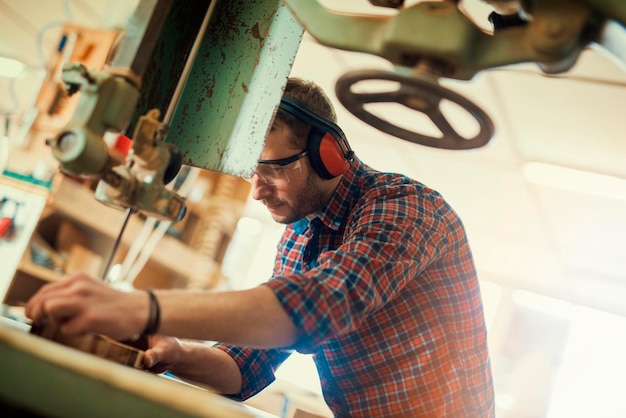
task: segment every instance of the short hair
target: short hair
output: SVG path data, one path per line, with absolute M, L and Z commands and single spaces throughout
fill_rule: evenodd
M 305 105 L 311 110 L 322 116 L 335 122 L 337 120 L 334 108 L 330 100 L 322 88 L 314 82 L 305 80 L 297 77 L 290 77 L 287 82 L 284 93 L 284 95 L 292 98 L 300 102 Z M 287 127 L 289 134 L 289 139 L 295 147 L 305 149 L 307 146 L 308 136 L 312 126 L 282 109 L 278 109 L 273 123 L 272 130 L 281 125 Z

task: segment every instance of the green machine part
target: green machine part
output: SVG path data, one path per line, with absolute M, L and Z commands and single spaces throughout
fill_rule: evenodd
M 159 107 L 163 113 L 169 113 L 164 102 L 173 97 L 170 104 L 173 108 L 165 141 L 177 145 L 181 151 L 184 164 L 233 175 L 246 176 L 253 172 L 271 122 L 279 103 L 304 31 L 281 0 L 214 0 L 209 7 L 210 18 L 186 76 L 182 77 L 185 83 L 178 95 L 173 93 L 172 81 L 181 70 L 180 39 L 185 28 L 185 2 L 175 2 L 172 13 L 173 24 L 166 22 L 162 35 L 162 43 L 155 52 L 151 68 L 146 73 L 142 87 L 142 96 L 153 96 L 152 100 L 140 100 L 136 115 L 140 115 L 150 108 Z M 199 8 L 197 4 L 187 1 L 187 9 Z M 165 73 L 171 67 L 177 68 L 169 74 Z M 198 17 L 193 16 L 195 25 Z
M 61 132 L 47 142 L 65 172 L 76 175 L 99 176 L 104 183 L 96 197 L 107 204 L 140 211 L 146 215 L 176 221 L 184 214 L 184 208 L 177 196 L 164 192 L 163 173 L 178 170 L 182 164 L 239 176 L 250 176 L 255 168 L 302 38 L 303 29 L 280 0 L 215 0 L 208 2 L 189 0 L 140 0 L 124 33 L 111 55 L 112 59 L 102 71 L 90 70 L 79 64 L 64 65 L 63 78 L 69 93 L 81 92 L 80 103 L 72 119 Z M 122 167 L 110 154 L 103 138 L 106 131 L 132 133 L 133 152 Z M 134 130 L 143 116 L 165 115 L 155 120 L 158 135 L 139 141 Z M 158 159 L 151 158 L 152 151 L 160 155 Z

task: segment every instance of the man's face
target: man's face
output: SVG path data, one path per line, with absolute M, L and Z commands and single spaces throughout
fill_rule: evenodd
M 288 224 L 308 216 L 313 216 L 326 204 L 330 196 L 328 184 L 313 172 L 309 159 L 306 156 L 281 167 L 276 164 L 261 164 L 252 178 L 252 197 L 265 205 L 276 222 Z M 259 160 L 278 160 L 297 155 L 304 149 L 297 149 L 288 141 L 286 128 L 280 126 L 279 128 L 271 131 L 267 136 L 265 146 Z

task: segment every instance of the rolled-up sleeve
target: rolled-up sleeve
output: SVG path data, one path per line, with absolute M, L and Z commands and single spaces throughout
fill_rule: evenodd
M 226 395 L 232 399 L 242 401 L 252 397 L 270 384 L 275 380 L 275 371 L 290 355 L 291 351 L 278 349 L 262 350 L 239 347 L 221 344 L 215 344 L 214 347 L 222 350 L 231 356 L 237 364 L 240 370 L 242 377 L 242 389 L 240 393 L 233 395 Z

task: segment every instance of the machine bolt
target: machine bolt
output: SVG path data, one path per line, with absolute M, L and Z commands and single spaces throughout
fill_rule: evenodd
M 76 144 L 78 140 L 77 135 L 73 132 L 65 132 L 59 135 L 58 139 L 55 144 L 61 152 L 67 152 L 71 150 Z

